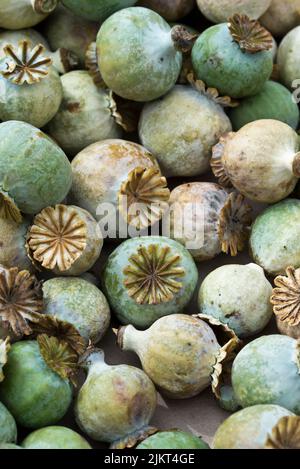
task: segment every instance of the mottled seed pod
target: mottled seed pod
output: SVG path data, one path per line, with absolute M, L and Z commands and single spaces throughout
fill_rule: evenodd
M 96 441 L 108 442 L 115 449 L 121 449 L 127 447 L 132 447 L 140 440 L 156 431 L 153 427 L 148 426 L 155 410 L 157 397 L 155 389 L 151 381 L 140 369 L 126 365 L 109 366 L 105 363 L 103 351 L 93 349 L 85 359 L 88 370 L 87 378 L 79 392 L 75 406 L 75 415 L 78 424 L 83 431 Z
M 277 405 L 255 405 L 248 408 L 241 410 L 227 418 L 219 427 L 214 437 L 213 444 L 213 449 L 300 449 L 300 417 L 298 417 L 284 408 Z
M 170 206 L 170 236 L 184 245 L 192 255 L 196 261 L 210 260 L 222 252 L 229 253 L 233 256 L 237 255 L 238 251 L 242 250 L 248 237 L 249 228 L 251 224 L 251 209 L 242 196 L 235 193 L 230 194 L 217 184 L 211 183 L 195 182 L 181 185 L 175 188 L 171 193 L 169 204 Z
M 197 0 L 198 7 L 205 17 L 206 17 L 211 21 L 215 23 L 222 23 L 227 21 L 229 17 L 237 13 L 240 14 L 248 15 L 250 18 L 257 19 L 267 10 L 270 5 L 272 0 Z
M 118 343 L 121 349 L 134 351 L 140 358 L 144 371 L 164 394 L 173 399 L 185 399 L 190 398 L 198 394 L 206 388 L 213 382 L 213 390 L 217 393 L 215 389 L 218 385 L 222 369 L 222 364 L 238 344 L 238 339 L 229 328 L 214 320 L 210 321 L 208 317 L 201 315 L 193 317 L 181 314 L 174 314 L 158 319 L 147 331 L 139 331 L 131 325 L 120 328 L 118 332 Z M 217 333 L 224 334 L 222 346 L 218 341 Z
M 287 2 L 284 0 L 272 0 L 270 7 L 268 9 L 260 19 L 261 23 L 275 36 L 282 36 L 300 24 L 300 0 L 290 0 Z
M 214 174 L 219 180 L 220 184 L 226 187 L 234 187 L 246 197 L 257 202 L 274 203 L 286 198 L 294 189 L 300 175 L 300 154 L 299 150 L 300 146 L 297 133 L 290 127 L 282 122 L 274 120 L 260 120 L 250 123 L 241 128 L 237 133 L 230 133 L 220 139 L 219 143 L 214 148 L 211 163 Z
M 0 265 L 7 267 L 16 267 L 22 270 L 26 269 L 32 271 L 33 269 L 32 263 L 27 255 L 25 244 L 26 234 L 30 223 L 30 219 L 24 218 L 20 224 L 9 220 L 3 217 L 1 207 L 0 209 L 0 247 L 1 245 L 0 254 Z
M 183 312 L 185 308 L 191 299 L 198 280 L 198 272 L 195 264 L 189 252 L 180 244 L 166 237 L 150 236 L 132 238 L 122 243 L 109 257 L 103 275 L 103 283 L 108 301 L 122 324 L 132 324 L 139 328 L 145 328 L 149 326 L 158 318 L 171 314 Z
M 129 7 L 135 4 L 137 0 L 114 0 L 113 2 L 110 0 L 99 0 L 95 2 L 95 0 L 63 0 L 62 3 L 70 10 L 80 17 L 84 18 L 89 20 L 102 22 L 103 21 L 118 10 Z
M 155 11 L 168 21 L 176 21 L 181 19 L 185 16 L 190 13 L 195 5 L 195 0 L 138 0 L 138 6 L 142 6 L 151 9 Z
M 196 436 L 191 433 L 179 430 L 171 430 L 167 431 L 160 431 L 142 441 L 135 449 L 142 449 L 146 450 L 153 449 L 209 449 L 208 444 L 204 442 L 201 438 Z
M 36 430 L 28 435 L 23 441 L 21 445 L 25 449 L 36 449 L 40 450 L 47 449 L 45 450 L 54 449 L 60 450 L 63 449 L 75 449 L 79 450 L 86 449 L 92 449 L 89 443 L 80 435 L 76 432 L 68 428 L 61 426 L 51 426 Z
M 299 65 L 300 54 L 299 50 L 300 44 L 300 25 L 290 31 L 283 39 L 280 44 L 278 50 L 277 57 L 277 61 L 279 73 L 279 78 L 282 83 L 287 87 L 292 90 L 299 87 L 300 66 Z M 295 99 L 298 100 L 298 92 L 296 91 Z M 300 13 L 299 16 L 300 19 Z
M 14 30 L 31 27 L 39 23 L 55 10 L 58 0 L 0 0 L 0 27 L 2 28 Z
M 0 443 L 15 443 L 17 440 L 17 428 L 16 423 L 12 415 L 4 405 L 0 402 Z

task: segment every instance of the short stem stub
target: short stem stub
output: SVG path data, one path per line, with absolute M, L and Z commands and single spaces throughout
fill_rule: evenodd
M 134 326 L 130 325 L 126 326 L 124 326 L 120 327 L 117 333 L 117 343 L 121 350 L 130 351 L 137 351 L 140 340 L 141 336 L 144 336 L 145 332 L 146 331 L 141 331 L 137 330 Z
M 36 13 L 41 14 L 48 14 L 54 11 L 58 4 L 58 0 L 31 0 L 31 3 L 33 8 Z
M 192 48 L 195 42 L 199 36 L 198 34 L 191 34 L 184 26 L 180 25 L 176 25 L 172 28 L 171 33 L 171 37 L 175 47 L 175 49 L 183 53 L 188 53 Z

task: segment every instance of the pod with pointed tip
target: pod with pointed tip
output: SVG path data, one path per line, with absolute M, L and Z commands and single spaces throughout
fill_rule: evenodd
M 247 15 L 251 18 L 257 19 L 267 10 L 270 5 L 272 0 L 197 0 L 198 7 L 205 17 L 206 17 L 211 21 L 215 23 L 222 23 L 227 21 L 229 17 L 237 13 Z
M 67 8 L 80 17 L 82 17 L 89 20 L 102 22 L 103 21 L 117 11 L 134 5 L 138 0 L 63 0 L 62 2 Z
M 31 27 L 39 23 L 47 17 L 50 13 L 54 11 L 58 3 L 58 0 L 0 0 L 0 27 L 5 29 L 16 30 Z
M 142 449 L 146 450 L 153 449 L 209 449 L 209 446 L 201 438 L 194 435 L 192 433 L 179 430 L 170 430 L 168 431 L 160 431 L 153 435 L 147 438 L 138 445 L 136 449 Z
M 64 449 L 74 449 L 79 450 L 92 449 L 89 443 L 80 435 L 76 432 L 66 427 L 60 426 L 49 426 L 35 431 L 29 434 L 23 441 L 21 445 L 24 449 L 36 449 L 40 450 L 55 449 L 59 450 Z

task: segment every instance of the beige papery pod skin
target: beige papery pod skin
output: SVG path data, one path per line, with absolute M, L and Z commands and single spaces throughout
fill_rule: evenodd
M 270 7 L 268 9 L 260 19 L 261 24 L 267 29 L 275 36 L 282 36 L 300 24 L 300 0 L 291 0 L 287 1 L 283 0 L 272 0 Z
M 197 0 L 198 7 L 205 17 L 206 17 L 211 21 L 215 23 L 222 23 L 227 21 L 229 17 L 237 13 L 246 15 L 253 19 L 258 19 L 268 8 L 271 4 L 271 0 Z

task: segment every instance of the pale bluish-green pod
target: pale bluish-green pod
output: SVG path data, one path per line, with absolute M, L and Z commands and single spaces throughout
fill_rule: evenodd
M 111 306 L 120 321 L 124 324 L 132 324 L 139 328 L 145 328 L 151 325 L 154 321 L 163 316 L 183 312 L 191 299 L 198 280 L 198 271 L 191 255 L 182 245 L 175 241 L 165 237 L 150 236 L 148 237 L 135 237 L 124 242 L 112 252 L 108 260 L 103 275 L 103 283 L 106 295 Z
M 86 342 L 91 341 L 94 345 L 102 338 L 108 328 L 110 320 L 110 311 L 108 303 L 102 292 L 95 286 L 89 282 L 80 278 L 53 278 L 43 283 L 43 293 L 44 311 L 46 314 L 55 316 L 61 320 L 66 321 L 74 325 Z
M 259 404 L 274 404 L 279 405 L 297 414 L 300 414 L 300 345 L 299 341 L 284 335 L 271 335 L 258 338 L 246 345 L 238 354 L 233 362 L 232 373 L 232 382 L 234 393 L 239 404 L 243 407 L 247 407 Z
M 62 3 L 75 14 L 86 19 L 100 22 L 104 20 L 117 11 L 131 6 L 135 4 L 138 0 L 63 0 Z
M 215 449 L 299 449 L 300 418 L 286 409 L 277 405 L 253 405 L 255 406 L 240 410 L 226 419 L 220 426 L 215 434 L 212 447 Z
M 288 199 L 267 208 L 258 216 L 253 225 L 250 237 L 250 248 L 252 257 L 256 263 L 263 267 L 265 271 L 272 275 L 283 274 L 288 266 L 300 267 L 300 249 L 299 240 L 300 218 L 300 201 L 296 199 Z
M 120 125 L 116 121 L 117 114 L 115 102 L 110 91 L 97 87 L 89 73 L 83 70 L 81 71 L 73 71 L 62 76 L 61 80 L 63 89 L 63 99 L 60 108 L 52 120 L 47 127 L 47 131 L 68 155 L 74 156 L 89 145 L 102 140 L 121 137 L 122 131 Z
M 150 101 L 164 95 L 174 86 L 181 71 L 182 57 L 179 45 L 182 27 L 175 26 L 172 30 L 168 23 L 154 11 L 140 7 L 132 7 L 117 12 L 103 23 L 97 37 L 97 50 L 99 67 L 103 79 L 107 86 L 117 94 L 124 98 L 136 101 Z
M 22 445 L 23 449 L 32 449 L 45 450 L 49 449 L 66 450 L 75 449 L 79 450 L 92 449 L 90 445 L 83 437 L 73 430 L 66 427 L 60 426 L 49 426 L 35 431 L 31 433 L 23 440 Z
M 160 431 L 153 435 L 147 438 L 138 445 L 136 449 L 142 449 L 146 450 L 155 449 L 209 449 L 209 445 L 200 438 L 191 433 L 179 430 L 170 430 L 168 431 Z
M 299 66 L 300 54 L 300 26 L 293 29 L 284 37 L 279 46 L 277 56 L 277 61 L 279 72 L 280 81 L 286 86 L 290 89 L 294 89 L 299 88 L 300 64 Z M 299 93 L 297 93 L 296 98 L 299 98 Z
M 195 5 L 195 0 L 139 0 L 137 5 L 149 8 L 155 11 L 168 21 L 177 21 L 181 19 L 190 13 Z
M 10 450 L 23 449 L 19 446 L 11 443 L 0 443 L 0 450 L 6 450 L 4 449 Z
M 157 395 L 153 384 L 143 371 L 132 366 L 124 365 L 109 366 L 105 363 L 103 351 L 94 349 L 86 359 L 86 366 L 88 370 L 87 378 L 79 392 L 75 406 L 75 415 L 79 427 L 94 440 L 110 443 L 112 448 L 121 449 L 127 447 L 133 447 L 137 441 L 156 431 L 148 426 L 156 407 Z
M 268 9 L 260 19 L 261 24 L 275 36 L 282 36 L 300 24 L 300 0 L 290 0 L 287 2 L 284 0 L 272 0 L 270 7 Z
M 270 5 L 272 0 L 197 0 L 198 7 L 203 14 L 205 16 L 211 21 L 215 23 L 222 23 L 227 21 L 229 17 L 237 13 L 246 15 L 251 18 L 256 19 L 260 17 L 266 11 Z
M 6 219 L 0 217 L 0 239 L 1 243 L 0 256 L 0 264 L 8 268 L 13 267 L 17 267 L 21 270 L 33 270 L 33 267 L 27 254 L 25 246 L 26 234 L 31 220 L 24 218 L 21 224 L 13 221 Z
M 53 12 L 57 5 L 58 0 L 0 0 L 0 27 L 2 28 L 14 30 L 31 27 L 39 23 L 46 18 L 49 14 Z
M 17 439 L 17 428 L 16 423 L 13 416 L 12 415 L 4 405 L 0 402 L 0 443 L 15 443 Z
M 202 174 L 208 171 L 212 148 L 217 142 L 221 135 L 232 130 L 230 121 L 220 105 L 207 95 L 204 90 L 196 89 L 197 83 L 192 86 L 176 85 L 165 97 L 152 103 L 146 104 L 141 115 L 139 126 L 139 133 L 141 142 L 158 160 L 163 172 L 167 177 L 174 176 L 194 176 Z
M 253 264 L 243 265 L 232 264 L 222 266 L 212 271 L 204 280 L 201 285 L 198 296 L 199 311 L 206 315 L 211 316 L 228 325 L 241 338 L 253 335 L 261 331 L 268 323 L 272 316 L 272 307 L 270 302 L 270 298 L 272 291 L 272 286 L 265 276 L 263 270 L 260 266 Z

